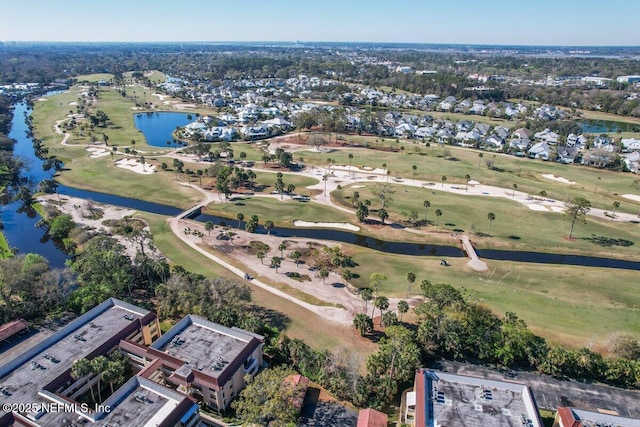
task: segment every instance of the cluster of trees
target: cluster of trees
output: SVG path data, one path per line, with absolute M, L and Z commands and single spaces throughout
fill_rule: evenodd
M 608 359 L 586 348 L 568 350 L 547 344 L 545 340 L 531 332 L 524 321 L 515 314 L 508 311 L 501 320 L 487 308 L 479 304 L 468 302 L 458 290 L 447 284 L 432 284 L 425 279 L 421 284 L 421 289 L 426 300 L 414 309 L 421 319 L 416 335 L 416 339 L 427 360 L 437 357 L 460 360 L 477 360 L 487 363 L 494 363 L 505 367 L 531 369 L 559 377 L 602 381 L 615 385 L 636 388 L 640 387 L 640 346 L 635 339 L 625 336 L 614 348 L 618 356 Z
M 97 394 L 97 400 L 93 383 L 90 387 L 91 398 L 92 402 L 99 404 L 103 402 L 119 387 L 129 378 L 131 369 L 129 360 L 124 354 L 116 350 L 112 352 L 109 356 L 98 356 L 90 360 L 84 358 L 76 360 L 71 369 L 71 374 L 74 379 L 78 380 L 86 377 L 88 379 L 95 377 L 99 378 L 96 384 Z M 104 400 L 102 394 L 103 390 L 103 382 L 110 385 L 110 395 L 105 393 Z

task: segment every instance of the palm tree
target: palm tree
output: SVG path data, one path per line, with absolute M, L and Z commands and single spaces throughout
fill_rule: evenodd
M 104 356 L 98 356 L 90 361 L 90 365 L 93 372 L 98 375 L 98 394 L 99 402 L 102 403 L 101 392 L 101 386 L 102 376 L 103 372 L 107 369 L 108 363 L 108 359 Z
M 326 198 L 327 192 L 327 182 L 329 178 L 330 175 L 328 173 L 324 173 L 326 174 L 323 174 L 322 179 L 324 182 L 324 195 Z
M 443 214 L 442 210 L 438 209 L 435 210 L 436 220 L 436 225 L 438 225 L 438 218 Z
M 281 258 L 284 258 L 284 251 L 287 247 L 287 245 L 286 241 L 284 241 L 279 244 L 278 248 L 281 252 Z
M 290 256 L 294 261 L 296 265 L 297 268 L 299 264 L 298 263 L 301 257 L 301 252 L 300 252 L 297 250 L 290 254 Z
M 428 200 L 424 200 L 423 203 L 424 208 L 425 206 L 425 222 L 427 219 L 427 211 L 430 206 L 430 202 Z
M 362 288 L 360 291 L 360 296 L 365 302 L 365 313 L 367 312 L 368 306 L 368 301 L 372 300 L 373 298 L 373 291 L 369 288 Z
M 466 174 L 465 177 L 465 182 L 466 180 L 465 187 L 465 193 L 468 189 L 468 184 L 471 179 L 471 176 L 468 174 Z
M 403 317 L 404 314 L 408 312 L 409 308 L 407 301 L 401 300 L 398 304 L 398 311 L 400 314 L 400 321 L 402 321 Z
M 515 197 L 515 193 L 518 187 L 519 186 L 515 183 L 512 184 L 513 192 L 513 197 Z
M 611 218 L 611 220 L 612 222 L 615 217 L 616 210 L 620 207 L 620 202 L 616 201 L 614 201 L 613 204 L 614 209 Z
M 71 376 L 77 380 L 86 376 L 92 373 L 92 367 L 90 362 L 86 358 L 82 358 L 75 361 L 71 369 Z M 92 401 L 96 402 L 92 385 L 90 389 L 92 397 Z
M 387 211 L 383 208 L 378 211 L 378 214 L 381 220 L 381 222 L 384 226 L 385 222 L 385 221 L 388 217 L 389 216 Z
M 323 267 L 323 268 L 320 269 L 319 274 L 323 281 L 323 284 L 325 284 L 326 279 L 329 275 L 329 271 L 328 269 Z
M 447 181 L 447 178 L 444 174 L 441 178 L 442 182 L 442 187 L 443 187 L 445 182 Z
M 382 318 L 384 310 L 388 309 L 389 305 L 389 301 L 387 297 L 383 296 L 378 296 L 374 301 L 374 311 L 376 307 L 380 310 L 381 322 L 380 324 L 382 325 Z
M 479 160 L 478 167 L 480 167 L 480 164 L 483 157 L 483 153 L 479 153 L 478 156 Z
M 210 233 L 211 231 L 214 227 L 214 223 L 210 221 L 207 221 L 204 227 L 207 232 L 208 232 L 208 236 L 210 237 Z
M 274 224 L 273 221 L 269 220 L 266 220 L 264 224 L 264 227 L 267 231 L 268 235 L 270 235 L 270 230 L 274 228 Z
M 296 186 L 293 184 L 291 183 L 287 185 L 287 191 L 292 199 Z
M 406 278 L 408 285 L 408 290 L 407 295 L 410 295 L 411 291 L 411 285 L 415 282 L 416 278 L 416 274 L 414 272 L 410 271 L 406 273 Z
M 360 335 L 363 336 L 367 333 L 373 331 L 373 321 L 369 316 L 364 313 L 359 313 L 355 315 L 353 321 L 353 325 L 355 329 L 359 331 Z
M 261 264 L 263 264 L 263 260 L 265 257 L 265 253 L 262 251 L 258 251 L 256 255 L 259 260 L 260 258 Z
M 124 365 L 117 361 L 110 361 L 101 376 L 101 379 L 106 382 L 110 385 L 111 394 L 114 394 L 114 389 L 113 384 L 121 379 L 124 374 Z
M 240 212 L 237 214 L 238 224 L 237 228 L 240 229 L 241 223 L 244 219 L 244 214 Z
M 600 175 L 599 177 L 598 175 L 596 185 L 594 191 L 594 195 L 597 192 L 598 186 L 601 179 Z
M 345 283 L 348 285 L 350 281 L 353 277 L 353 275 L 351 271 L 347 269 L 345 269 L 344 271 L 343 269 L 341 276 Z
M 354 157 L 352 153 L 349 153 L 348 156 L 349 161 L 349 165 L 348 174 L 351 175 L 351 171 L 350 171 L 353 158 Z
M 275 256 L 273 257 L 272 257 L 270 266 L 273 268 L 275 268 L 276 274 L 278 271 L 278 269 L 281 265 L 282 258 Z
M 491 230 L 491 226 L 493 219 L 494 221 L 496 217 L 494 213 L 493 212 L 489 212 L 487 216 L 489 221 L 489 229 L 488 233 L 490 234 Z
M 417 169 L 417 165 L 412 165 L 413 176 L 414 182 L 415 180 L 415 176 Z

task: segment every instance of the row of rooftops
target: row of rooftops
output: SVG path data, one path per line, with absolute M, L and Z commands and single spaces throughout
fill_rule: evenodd
M 158 327 L 157 315 L 149 311 L 111 297 L 0 367 L 0 403 L 30 403 L 70 405 L 78 404 L 70 396 L 71 369 L 75 361 L 84 358 L 91 359 L 124 345 L 152 359 L 153 354 L 174 362 L 177 368 L 187 366 L 196 371 L 202 366 L 200 374 L 206 376 L 211 387 L 222 385 L 262 342 L 261 336 L 233 328 L 227 328 L 196 316 L 187 316 L 149 347 L 127 340 L 147 328 Z M 189 398 L 169 388 L 164 387 L 137 374 L 127 382 L 97 408 L 75 406 L 75 411 L 58 412 L 36 411 L 17 413 L 0 412 L 0 426 L 21 425 L 49 425 L 72 426 L 82 420 L 94 422 L 101 426 L 114 425 L 150 425 L 154 426 L 177 425 L 182 417 L 197 412 L 198 406 Z

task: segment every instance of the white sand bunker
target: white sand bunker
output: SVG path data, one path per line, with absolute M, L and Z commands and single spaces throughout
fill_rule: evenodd
M 75 101 L 71 101 L 73 102 L 69 102 L 68 105 L 72 106 L 76 106 L 79 104 Z
M 190 109 L 198 107 L 194 104 L 175 104 L 175 108 L 178 109 L 182 110 L 183 109 Z
M 367 186 L 363 185 L 355 185 L 351 186 L 351 188 L 364 188 Z
M 539 211 L 548 212 L 548 210 L 545 206 L 537 204 L 527 204 L 528 208 L 535 211 Z
M 640 195 L 630 194 L 623 194 L 622 197 L 627 199 L 635 201 L 640 202 Z
M 102 148 L 88 147 L 85 149 L 90 153 L 89 157 L 92 158 L 96 158 L 110 155 L 110 152 L 106 149 Z
M 556 177 L 552 174 L 542 174 L 542 177 L 552 180 L 557 181 L 562 183 L 572 185 L 576 183 L 573 181 L 571 181 L 563 177 Z
M 472 180 L 468 181 L 468 184 L 471 185 L 477 185 L 481 184 L 477 181 L 475 180 Z
M 155 165 L 145 164 L 140 163 L 137 159 L 127 158 L 125 159 L 121 159 L 115 162 L 116 166 L 122 168 L 127 169 L 140 174 L 153 174 L 155 171 Z
M 347 230 L 352 231 L 359 231 L 360 229 L 359 227 L 352 224 L 346 223 L 335 223 L 313 222 L 303 221 L 299 220 L 295 220 L 294 225 L 298 227 L 307 227 L 330 228 L 335 228 Z
M 564 210 L 564 208 L 559 206 L 552 206 L 550 207 L 553 212 L 562 213 Z

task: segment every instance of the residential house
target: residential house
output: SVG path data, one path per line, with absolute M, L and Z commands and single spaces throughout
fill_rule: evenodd
M 507 138 L 509 135 L 510 129 L 503 126 L 496 126 L 494 129 L 494 133 L 504 139 L 508 139 Z
M 583 149 L 586 145 L 588 141 L 588 138 L 581 134 L 582 135 L 576 135 L 572 133 L 570 133 L 567 137 L 566 142 L 566 146 L 569 147 L 574 147 L 579 150 Z
M 530 139 L 532 135 L 532 133 L 529 129 L 525 128 L 518 128 L 520 129 L 516 129 L 512 134 L 512 138 L 523 138 Z
M 504 146 L 505 142 L 504 138 L 498 135 L 494 134 L 492 134 L 484 140 L 484 144 L 488 149 L 493 150 L 502 150 Z
M 269 128 L 276 128 L 280 129 L 284 131 L 290 130 L 292 127 L 292 123 L 286 120 L 282 117 L 275 117 L 275 118 L 263 121 L 262 124 L 265 125 Z
M 449 96 L 439 103 L 439 109 L 442 111 L 450 111 L 453 107 L 454 106 L 456 101 L 455 97 L 451 96 Z
M 480 140 L 481 136 L 479 132 L 475 129 L 466 132 L 462 131 L 457 132 L 454 138 L 457 141 L 461 143 L 465 146 L 475 146 L 476 142 Z
M 228 127 L 216 126 L 208 129 L 204 133 L 202 138 L 206 141 L 220 141 L 220 140 L 229 142 L 235 140 L 239 136 L 237 128 L 233 127 Z
M 620 142 L 622 147 L 623 152 L 631 152 L 640 151 L 640 140 L 634 139 L 636 138 L 622 138 Z
M 634 173 L 640 173 L 640 151 L 635 151 L 631 153 L 623 155 L 626 168 L 630 171 Z
M 509 141 L 509 148 L 517 153 L 521 153 L 526 151 L 530 146 L 530 142 L 529 138 L 514 138 Z
M 556 133 L 547 128 L 547 129 L 544 130 L 540 132 L 535 133 L 534 136 L 535 140 L 540 142 L 544 142 L 551 145 L 554 145 L 558 143 L 559 135 Z
M 416 128 L 415 126 L 407 123 L 404 123 L 400 124 L 394 128 L 394 136 L 398 137 L 411 138 L 415 132 Z
M 596 149 L 606 151 L 611 153 L 617 151 L 617 147 L 616 146 L 611 139 L 608 138 L 603 136 L 599 136 L 594 139 L 594 141 L 593 148 Z
M 489 133 L 490 127 L 490 125 L 482 123 L 477 123 L 474 127 L 474 129 L 478 131 L 478 132 L 481 136 L 485 136 Z
M 269 132 L 268 128 L 264 125 L 258 125 L 254 126 L 246 126 L 242 127 L 240 132 L 244 138 L 252 140 L 260 139 L 265 138 L 269 136 Z
M 445 128 L 446 129 L 441 129 L 437 131 L 436 137 L 436 141 L 443 144 L 448 143 L 453 139 L 453 135 L 450 130 Z
M 598 167 L 604 167 L 614 161 L 616 156 L 613 152 L 606 149 L 592 149 L 587 151 L 582 155 L 582 159 L 581 164 Z
M 558 146 L 557 149 L 557 157 L 556 161 L 561 163 L 568 164 L 574 163 L 578 154 L 578 150 L 576 147 L 562 146 Z
M 207 125 L 201 121 L 199 120 L 198 120 L 186 125 L 184 129 L 187 136 L 191 137 L 197 134 L 202 135 L 207 129 Z
M 466 132 L 472 129 L 473 125 L 473 123 L 469 121 L 465 120 L 464 120 L 457 122 L 455 125 L 455 129 L 460 132 Z
M 436 134 L 437 130 L 430 126 L 426 126 L 428 127 L 421 127 L 416 129 L 414 133 L 414 138 L 420 139 L 424 138 L 425 139 L 429 139 L 433 137 Z
M 545 142 L 541 142 L 534 144 L 530 149 L 529 147 L 528 153 L 529 157 L 534 158 L 545 160 L 549 159 L 551 154 L 551 150 L 549 144 Z

